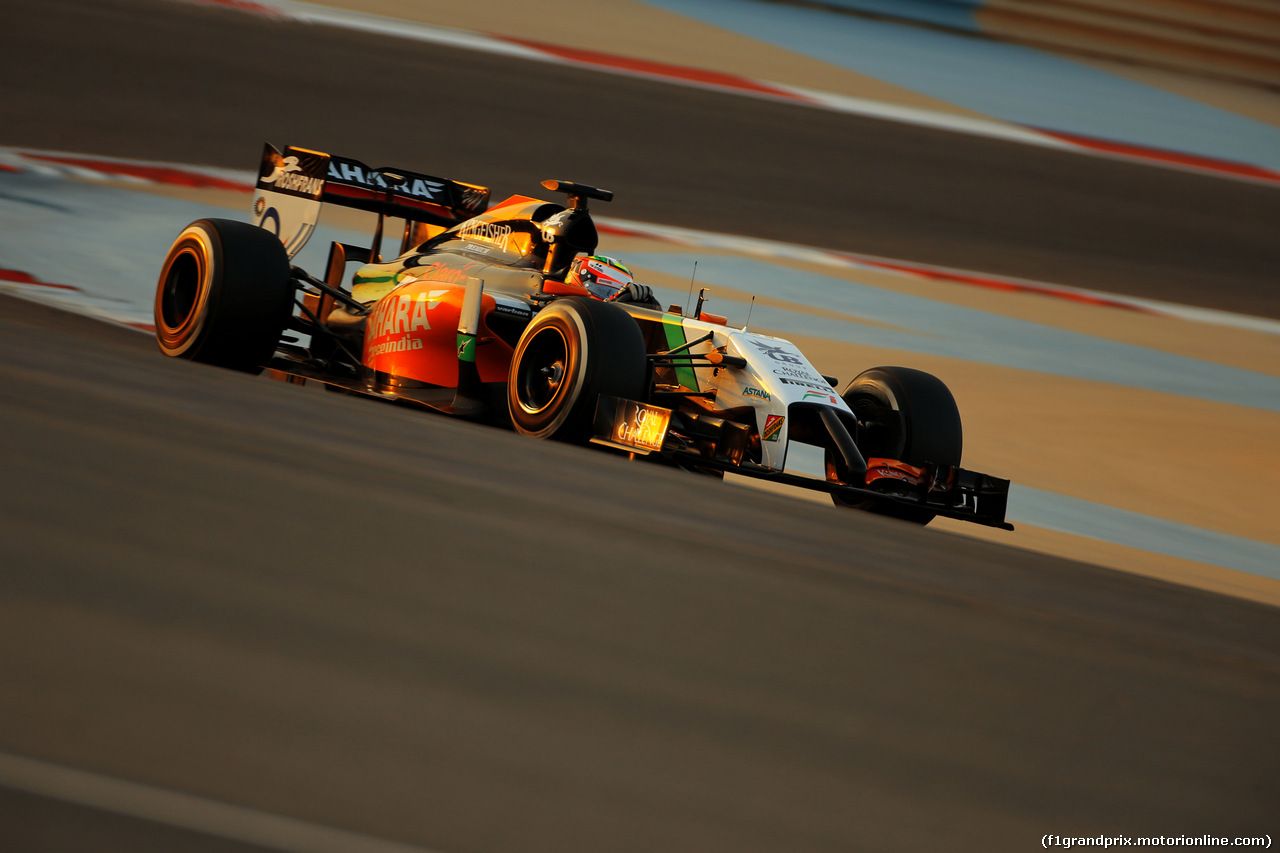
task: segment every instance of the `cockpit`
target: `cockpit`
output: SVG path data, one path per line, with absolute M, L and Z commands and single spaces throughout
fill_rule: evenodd
M 516 196 L 480 215 L 464 222 L 424 242 L 416 248 L 414 252 L 455 252 L 481 261 L 515 267 L 540 270 L 544 267 L 550 246 L 543 234 L 543 223 L 566 208 L 557 204 Z

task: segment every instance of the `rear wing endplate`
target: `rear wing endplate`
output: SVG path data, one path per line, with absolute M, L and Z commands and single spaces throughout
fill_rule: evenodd
M 282 153 L 269 143 L 265 145 L 256 185 L 253 211 L 254 223 L 278 236 L 291 259 L 313 234 L 323 203 L 330 203 L 403 219 L 410 223 L 422 223 L 448 228 L 484 212 L 489 202 L 489 188 L 398 169 L 371 168 L 357 160 L 289 146 Z

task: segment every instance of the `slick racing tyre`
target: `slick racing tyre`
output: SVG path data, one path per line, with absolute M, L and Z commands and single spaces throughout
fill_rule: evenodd
M 517 431 L 534 437 L 576 441 L 589 440 L 598 396 L 602 393 L 633 400 L 645 400 L 649 376 L 645 345 L 638 325 L 625 311 L 614 305 L 579 297 L 567 297 L 555 301 L 538 313 L 526 328 L 516 346 L 510 369 L 507 394 L 509 414 Z
M 157 287 L 154 310 L 157 344 L 166 355 L 256 374 L 270 358 L 291 313 L 294 289 L 287 255 L 278 238 L 263 229 L 241 222 L 219 219 L 203 219 L 192 223 L 179 235 L 166 256 Z
M 898 460 L 916 466 L 927 463 L 958 466 L 961 460 L 963 440 L 961 418 L 953 396 L 945 384 L 931 374 L 903 367 L 876 367 L 863 372 L 848 385 L 842 396 L 859 420 L 857 445 L 865 458 L 879 457 Z M 922 524 L 928 524 L 936 515 L 932 512 L 887 501 L 850 503 L 833 496 L 836 503 Z

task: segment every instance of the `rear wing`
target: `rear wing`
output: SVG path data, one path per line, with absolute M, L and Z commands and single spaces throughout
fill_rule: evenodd
M 378 255 L 383 218 L 389 216 L 406 220 L 403 249 L 423 224 L 446 229 L 482 213 L 489 204 L 489 188 L 398 169 L 371 168 L 357 160 L 289 146 L 283 152 L 266 143 L 256 184 L 253 212 L 255 224 L 277 235 L 292 259 L 312 235 L 324 202 L 369 211 L 379 215 L 373 254 Z

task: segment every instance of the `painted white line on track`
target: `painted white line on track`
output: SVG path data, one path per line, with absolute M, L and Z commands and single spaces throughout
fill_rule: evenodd
M 1016 292 L 1028 293 L 1070 301 L 1173 317 L 1192 322 L 1235 328 L 1280 336 L 1280 322 L 1271 319 L 1031 280 L 872 255 L 832 250 L 768 240 L 597 216 L 595 220 L 602 233 L 653 239 L 696 248 L 717 249 L 762 258 L 806 262 L 838 268 L 871 270 L 905 277 Z M 0 171 L 30 172 L 51 177 L 80 177 L 95 180 L 121 180 L 131 183 L 152 183 L 241 190 L 249 194 L 256 179 L 256 172 L 66 152 L 0 147 Z M 143 318 L 125 318 L 88 311 L 111 321 L 137 325 Z M 0 285 L 15 289 L 11 280 Z M 17 288 L 18 296 L 31 288 Z
M 441 853 L 432 849 L 392 841 L 111 777 L 31 758 L 0 752 L 0 786 L 69 803 L 239 842 L 295 853 Z
M 118 180 L 124 175 L 158 183 L 241 190 L 248 208 L 254 172 L 0 147 L 0 182 L 6 189 L 0 213 L 46 217 L 45 234 L 16 232 L 0 242 L 0 291 L 150 331 L 156 261 L 167 249 L 176 225 L 211 213 L 199 200 L 150 197 L 118 187 L 96 185 L 100 179 Z M 794 260 L 834 270 L 864 269 L 931 281 L 1038 294 L 1120 310 L 1138 310 L 1280 335 L 1280 322 L 958 270 L 792 244 L 615 219 L 596 221 L 603 236 L 643 238 L 669 244 L 671 249 L 648 250 L 656 260 L 682 268 L 694 258 L 683 247 L 744 259 L 727 277 L 739 294 L 779 287 L 775 276 L 768 285 L 752 284 L 754 267 Z M 1055 494 L 1020 488 L 1018 504 L 1011 502 L 1009 518 L 1018 522 L 1272 578 L 1278 546 L 1181 524 Z M 1018 334 L 997 334 L 991 341 L 1006 353 L 1020 342 L 1036 360 L 1051 341 L 1064 356 L 1056 361 L 1079 374 L 1079 364 L 1106 364 L 1099 381 L 1148 387 L 1152 375 L 1177 375 L 1176 393 L 1189 395 L 1188 377 L 1226 377 L 1215 386 L 1238 396 L 1240 381 L 1262 390 L 1231 402 L 1253 407 L 1277 397 L 1268 380 L 1220 365 L 1198 364 L 1166 353 L 1130 348 L 1113 357 L 1117 342 L 1084 342 L 1084 359 L 1063 348 L 1082 338 L 1062 330 L 1049 330 L 1040 339 L 1027 323 L 995 314 L 991 319 Z M 891 348 L 956 355 L 957 347 L 938 348 L 939 342 L 955 338 L 962 349 L 980 335 L 964 334 L 965 324 L 953 323 L 934 335 L 947 309 L 930 310 L 928 300 L 856 283 L 852 276 L 842 288 L 835 278 L 817 288 L 824 300 L 839 299 L 837 314 L 849 314 L 849 299 L 859 300 L 858 314 L 883 311 L 888 325 L 923 331 L 924 337 L 913 341 L 859 328 L 859 339 Z M 776 330 L 848 339 L 848 328 L 829 333 L 830 324 L 843 322 L 763 306 L 756 309 L 757 321 L 772 312 Z M 359 243 L 368 236 L 334 231 L 320 235 L 319 249 L 331 239 Z M 800 285 L 825 273 L 800 269 L 781 286 Z M 110 230 L 118 219 L 129 225 L 125 237 Z M 43 235 L 60 249 L 56 256 L 38 241 Z M 1117 382 L 1117 376 L 1131 369 L 1142 375 Z M 988 312 L 956 308 L 957 317 Z M 89 185 L 69 179 L 74 175 L 96 179 Z M 104 217 L 83 219 L 91 211 L 108 211 Z M 1010 364 L 1027 366 L 1028 358 L 1020 355 Z M 1211 390 L 1206 399 L 1221 399 L 1221 390 Z M 47 211 L 29 205 L 50 201 Z M 63 232 L 78 235 L 69 245 Z M 670 301 L 686 298 L 681 290 Z
M 906 106 L 775 83 L 770 85 L 792 92 L 815 105 L 837 112 L 955 132 L 1067 151 L 1078 151 L 1077 146 L 1042 133 L 1012 124 Z
M 1009 291 L 1030 293 L 1103 307 L 1127 309 L 1200 323 L 1242 329 L 1280 336 L 1280 321 L 1271 319 L 1087 289 L 871 255 L 824 249 L 757 238 L 707 232 L 673 226 L 597 217 L 596 221 L 606 235 L 614 228 L 614 234 L 658 239 L 690 247 L 717 249 L 759 258 L 796 261 L 839 268 L 858 268 L 907 277 Z
M 378 35 L 401 38 L 532 60 L 547 60 L 546 54 L 538 50 L 496 39 L 486 34 L 451 28 L 422 24 L 373 14 L 340 10 L 287 0 L 266 0 L 258 5 L 269 13 L 300 22 L 338 27 Z M 182 0 L 217 5 L 227 5 L 217 0 Z M 242 5 L 238 7 L 248 11 L 255 11 Z

